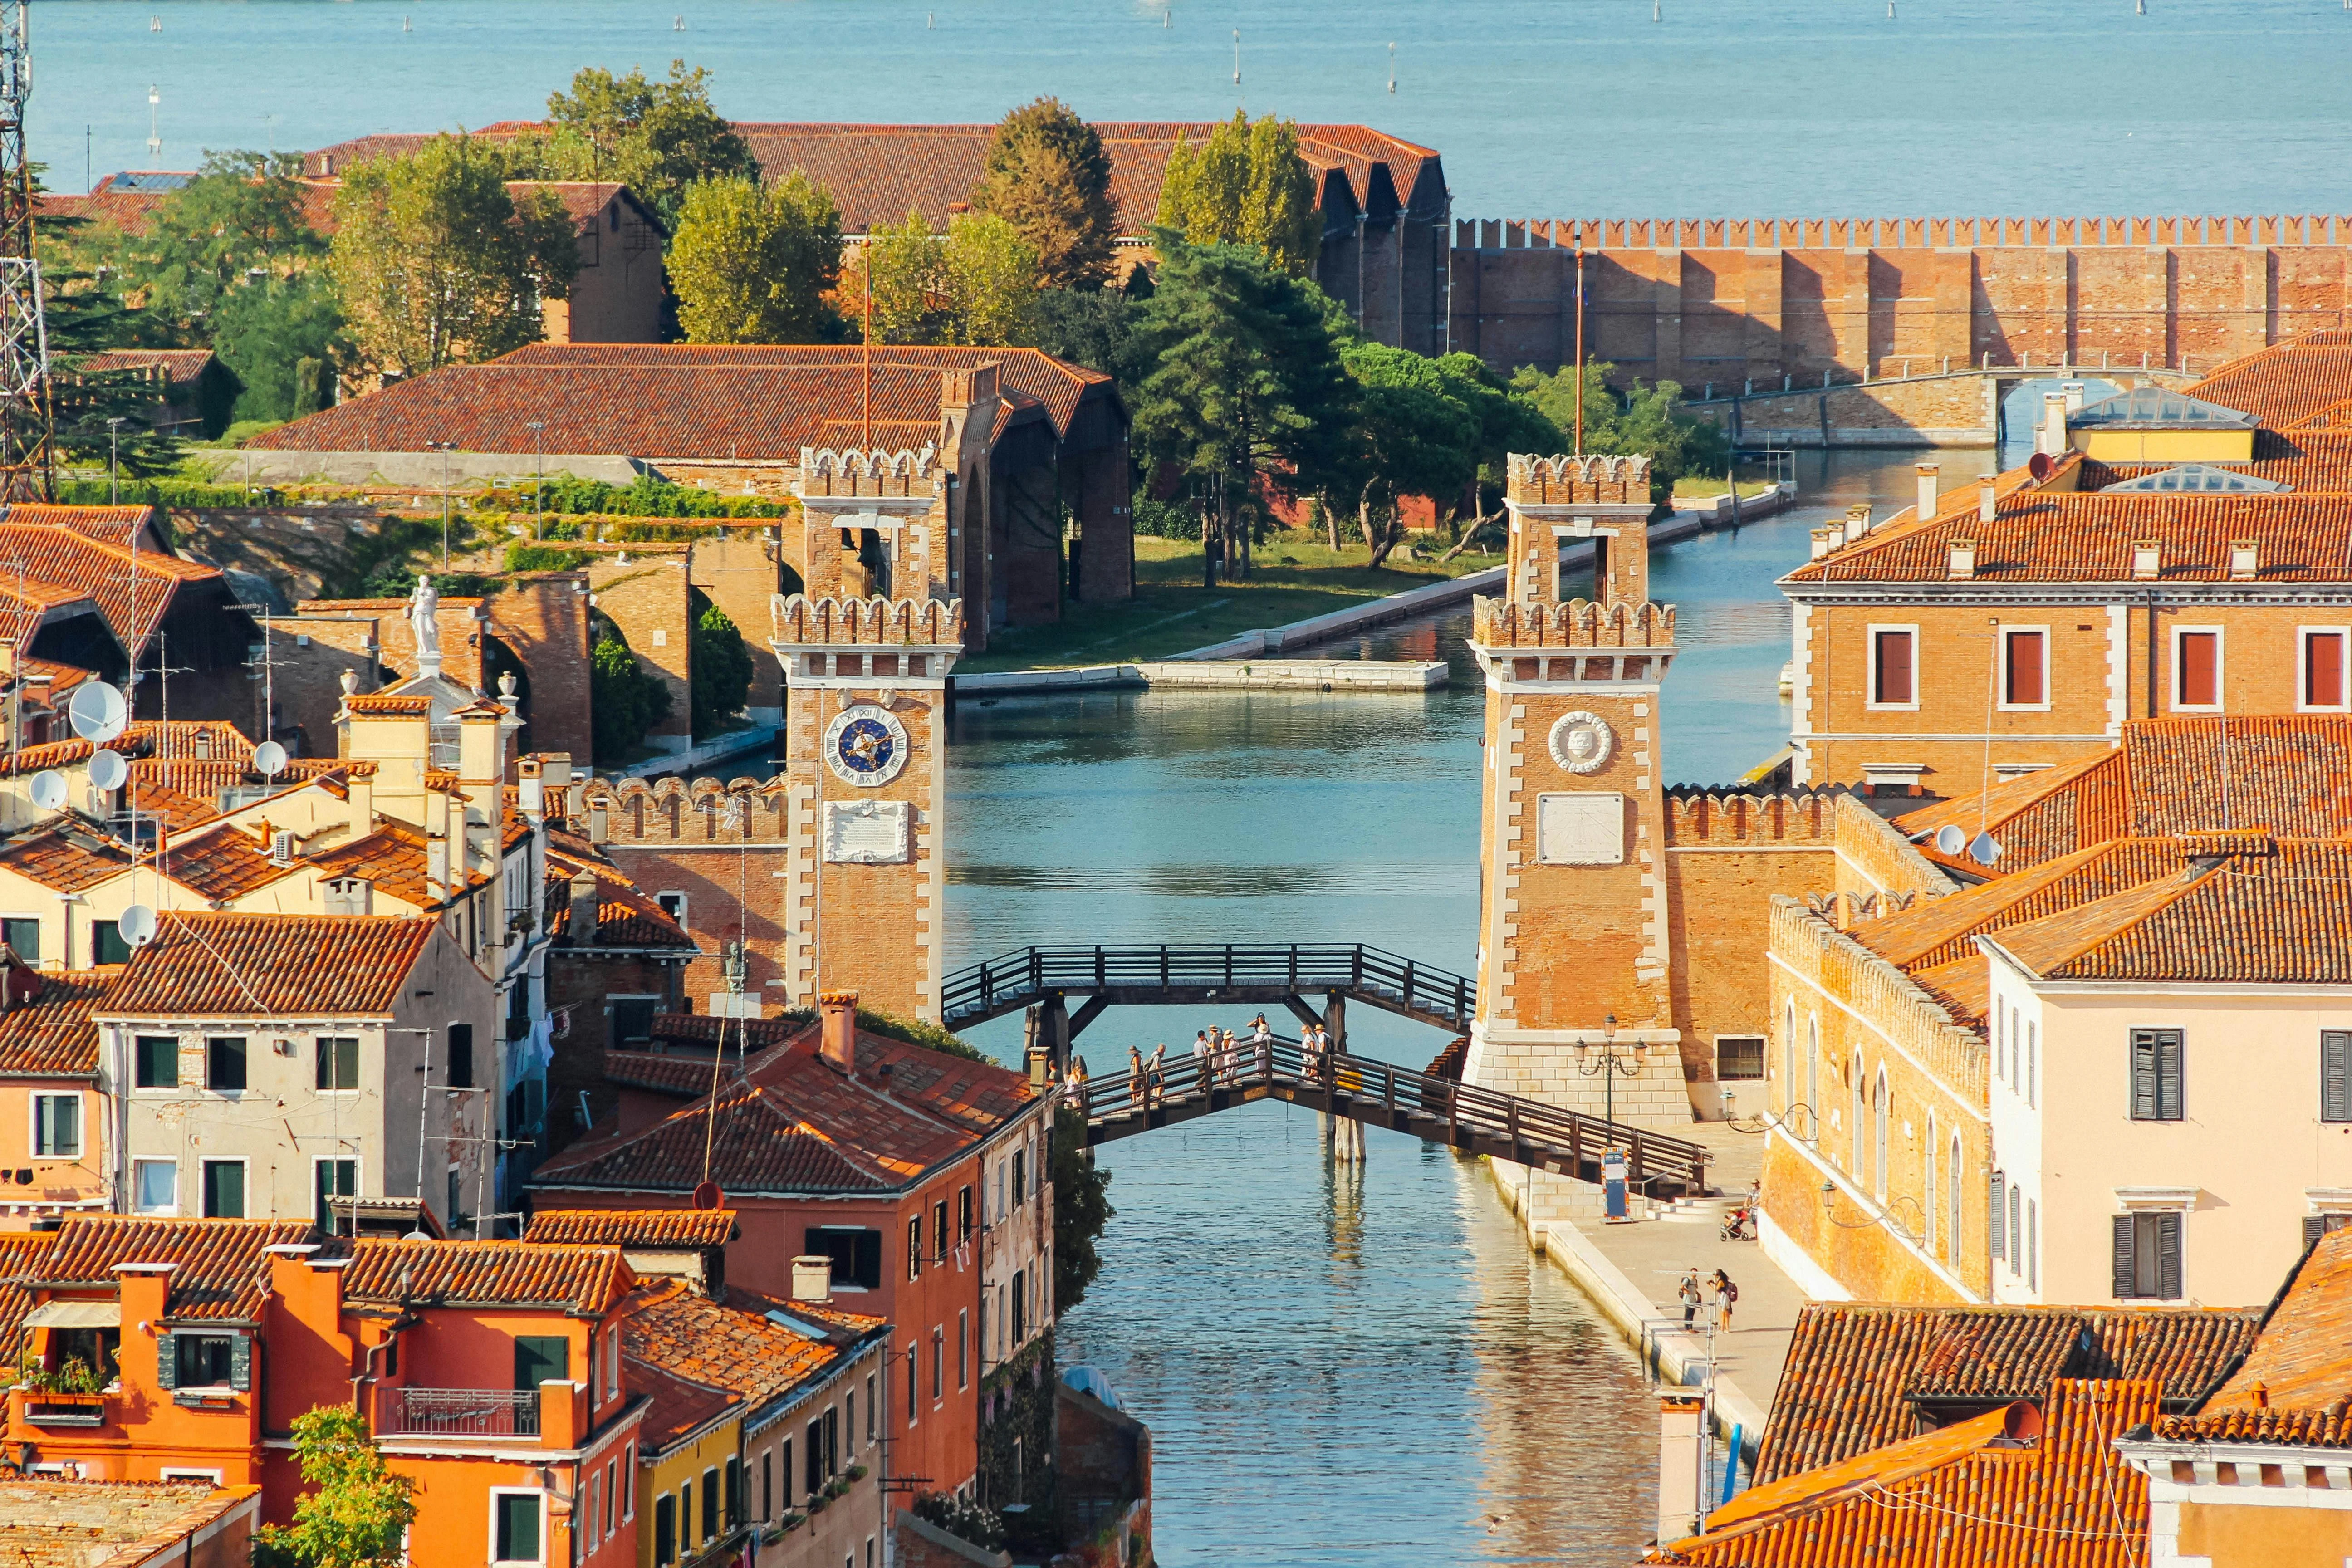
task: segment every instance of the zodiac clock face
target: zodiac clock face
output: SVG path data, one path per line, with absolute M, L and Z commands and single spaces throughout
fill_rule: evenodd
M 844 782 L 861 787 L 879 786 L 895 778 L 906 764 L 909 742 L 903 724 L 886 709 L 868 703 L 859 703 L 841 711 L 829 724 L 824 736 L 823 755 L 829 768 Z

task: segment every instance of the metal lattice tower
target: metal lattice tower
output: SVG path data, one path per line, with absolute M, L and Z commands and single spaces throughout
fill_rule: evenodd
M 34 237 L 32 178 L 25 144 L 25 119 L 32 75 L 27 27 L 29 0 L 0 0 L 0 500 L 41 500 L 50 493 L 53 453 L 47 350 Z

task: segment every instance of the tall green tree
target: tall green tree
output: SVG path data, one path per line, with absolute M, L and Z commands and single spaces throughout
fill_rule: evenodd
M 920 214 L 911 211 L 903 226 L 878 225 L 845 267 L 839 296 L 846 311 L 862 311 L 870 270 L 875 336 L 877 342 L 990 345 L 1025 344 L 1033 334 L 1037 291 L 1036 255 L 1008 221 L 990 214 L 956 214 L 944 235 L 933 232 Z
M 610 180 L 625 184 L 673 226 L 682 215 L 687 190 L 698 181 L 759 178 L 760 168 L 746 141 L 711 106 L 706 71 L 674 59 L 667 80 L 649 80 L 639 68 L 620 78 L 599 67 L 577 71 L 568 92 L 557 91 L 548 99 L 548 133 L 518 142 L 516 153 L 541 178 Z
M 590 661 L 592 740 L 597 762 L 609 765 L 619 762 L 640 743 L 652 728 L 668 716 L 671 707 L 670 692 L 662 679 L 641 665 L 617 627 L 600 617 Z
M 1356 407 L 1356 385 L 1341 362 L 1333 327 L 1337 313 L 1321 291 L 1272 264 L 1258 249 L 1244 245 L 1191 246 L 1169 230 L 1154 236 L 1161 258 L 1158 285 L 1137 334 L 1139 359 L 1153 367 L 1137 387 L 1132 416 L 1137 440 L 1150 459 L 1172 463 L 1205 484 L 1211 495 L 1221 552 L 1204 552 L 1204 574 L 1213 582 L 1219 552 L 1240 575 L 1247 573 L 1247 535 L 1241 526 L 1242 510 L 1262 482 L 1301 494 L 1323 488 L 1345 453 Z
M 667 261 L 670 285 L 677 300 L 679 321 L 688 342 L 699 343 L 783 343 L 835 341 L 843 326 L 826 297 L 838 281 L 842 253 L 841 217 L 830 196 L 805 175 L 797 172 L 772 186 L 740 177 L 700 182 L 688 187 Z
M 1728 440 L 1720 426 L 1677 411 L 1682 387 L 1672 380 L 1647 386 L 1638 381 L 1621 391 L 1608 382 L 1615 367 L 1607 362 L 1588 361 L 1584 366 L 1583 451 L 1595 454 L 1650 457 L 1654 500 L 1664 502 L 1671 494 L 1675 479 L 1686 475 L 1714 477 L 1728 473 L 1732 458 Z M 1512 375 L 1511 393 L 1541 413 L 1564 433 L 1563 446 L 1571 444 L 1576 415 L 1576 374 L 1572 366 L 1548 374 L 1524 366 Z
M 257 1535 L 255 1562 L 289 1568 L 390 1568 L 405 1561 L 404 1536 L 416 1513 L 413 1481 L 388 1470 L 362 1413 L 351 1406 L 320 1406 L 296 1418 L 292 1429 L 293 1446 L 305 1489 L 296 1501 L 290 1526 L 264 1525 Z
M 719 733 L 741 716 L 753 672 L 752 660 L 738 626 L 726 613 L 696 589 L 691 595 L 697 613 L 689 636 L 691 730 L 696 738 Z
M 1073 1106 L 1058 1107 L 1052 1132 L 1050 1166 L 1055 1188 L 1055 1310 L 1057 1318 L 1078 1304 L 1100 1270 L 1097 1242 L 1116 1211 L 1107 1194 L 1112 1173 L 1098 1169 L 1087 1152 L 1085 1113 Z
M 541 300 L 567 297 L 579 263 L 574 225 L 552 192 L 509 190 L 505 156 L 472 137 L 437 136 L 411 155 L 359 163 L 347 174 L 334 203 L 338 226 L 330 249 L 330 270 L 362 362 L 386 374 L 415 375 L 459 360 L 487 360 L 542 337 Z
M 1359 342 L 1346 348 L 1342 360 L 1358 386 L 1357 413 L 1345 458 L 1334 468 L 1352 494 L 1360 525 L 1371 550 L 1370 563 L 1378 567 L 1403 536 L 1399 502 L 1404 495 L 1427 496 L 1446 502 L 1461 495 L 1477 476 L 1481 418 L 1437 362 L 1398 347 Z
M 1195 148 L 1180 140 L 1172 150 L 1162 182 L 1157 223 L 1178 232 L 1194 246 L 1240 244 L 1255 247 L 1276 268 L 1294 276 L 1305 277 L 1319 254 L 1320 226 L 1314 174 L 1300 153 L 1296 122 L 1268 115 L 1253 124 L 1238 109 L 1231 121 L 1217 124 L 1206 142 Z
M 1043 97 L 1009 113 L 994 132 L 982 178 L 970 196 L 974 209 L 1004 219 L 1036 255 L 1039 283 L 1045 289 L 1085 289 L 1098 288 L 1109 275 L 1117 234 L 1109 159 L 1097 132 L 1055 98 Z

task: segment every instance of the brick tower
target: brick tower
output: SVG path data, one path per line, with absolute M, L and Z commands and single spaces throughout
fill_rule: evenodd
M 790 848 L 785 877 L 786 987 L 794 1005 L 813 1005 L 818 991 L 850 988 L 878 1009 L 936 1022 L 940 1015 L 944 872 L 944 730 L 946 679 L 963 645 L 961 601 L 945 596 L 950 474 L 929 448 L 919 453 L 803 451 L 796 493 L 803 507 L 805 591 L 774 600 L 772 644 L 785 671 L 785 792 Z
M 1465 1074 L 1469 1081 L 1636 1124 L 1671 1129 L 1691 1120 L 1674 1016 L 1664 858 L 1666 828 L 1656 749 L 1659 688 L 1674 653 L 1674 609 L 1648 602 L 1649 464 L 1644 458 L 1511 456 L 1508 461 L 1507 595 L 1475 601 L 1473 647 L 1486 677 L 1478 1008 Z

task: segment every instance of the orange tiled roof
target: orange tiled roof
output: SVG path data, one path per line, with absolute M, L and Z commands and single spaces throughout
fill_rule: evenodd
M 437 900 L 431 895 L 425 875 L 427 843 L 422 833 L 404 822 L 380 820 L 373 832 L 310 858 L 308 862 L 322 879 L 358 879 L 369 881 L 375 889 L 420 910 L 436 910 L 489 880 L 486 873 L 468 869 L 465 887 L 449 891 Z
M 2153 1383 L 2060 1380 L 2052 1386 L 2038 1413 L 1997 1411 L 1819 1469 L 1755 1486 L 1708 1517 L 1706 1533 L 1663 1546 L 1650 1561 L 1747 1568 L 1844 1568 L 1864 1563 L 1964 1564 L 1970 1568 L 2126 1568 L 2146 1559 L 2147 1481 L 2114 1451 L 2114 1439 L 2157 1416 L 2159 1398 Z M 2012 1420 L 2027 1435 L 2021 1444 L 2004 1436 Z
M 66 376 L 108 374 L 127 371 L 156 370 L 163 373 L 168 384 L 178 386 L 193 383 L 215 362 L 213 351 L 200 348 L 184 349 L 121 348 L 60 358 L 59 367 Z
M 1919 1405 L 1991 1406 L 2043 1396 L 2057 1377 L 2153 1380 L 2165 1402 L 2183 1408 L 2254 1341 L 2257 1310 L 2174 1308 L 1933 1307 L 1904 1304 L 1814 1302 L 1801 1309 L 1754 1471 L 1759 1482 L 1779 1481 L 1909 1438 L 1917 1429 Z
M 113 840 L 100 837 L 78 818 L 63 818 L 54 826 L 43 828 L 0 848 L 0 868 L 58 893 L 77 892 L 107 881 L 131 868 L 134 862 L 131 854 Z
M 544 1246 L 517 1241 L 407 1240 L 361 1238 L 349 1244 L 352 1260 L 343 1276 L 346 1300 L 396 1306 L 537 1307 L 562 1310 L 577 1316 L 602 1317 L 635 1281 L 617 1247 Z
M 115 513 L 136 510 L 142 524 L 150 509 L 89 509 L 17 502 L 0 513 L 0 555 L 14 564 L 21 560 L 26 577 L 45 584 L 80 584 L 70 591 L 78 598 L 85 592 L 96 603 L 121 647 L 135 658 L 143 652 L 148 637 L 169 612 L 180 589 L 194 584 L 219 584 L 223 578 L 218 569 L 152 550 L 137 550 L 100 535 Z M 104 512 L 107 517 L 79 520 L 71 514 L 87 511 Z
M 389 1016 L 436 927 L 430 920 L 380 916 L 328 916 L 163 911 L 154 941 L 136 951 L 106 1004 L 107 1016 Z
M 33 976 L 38 986 L 38 995 L 0 1011 L 0 1078 L 93 1078 L 98 1070 L 98 1034 L 90 1016 L 121 971 L 110 967 L 103 971 L 57 972 Z
M 344 706 L 352 714 L 379 717 L 415 717 L 430 714 L 431 699 L 424 694 L 380 693 L 352 693 L 344 699 Z
M 13 1477 L 0 1482 L 0 1559 L 14 1568 L 126 1568 L 131 1564 L 193 1562 L 195 1542 L 213 1538 L 210 1528 L 241 1511 L 252 1518 L 260 1489 L 256 1486 L 216 1487 L 208 1480 L 138 1481 Z
M 2189 389 L 2189 395 L 2256 415 L 2265 426 L 2284 426 L 2352 397 L 2352 331 L 2330 329 L 2252 353 L 2227 363 Z
M 726 1066 L 717 1095 L 718 1128 L 709 1169 L 723 1191 L 740 1194 L 896 1191 L 969 1149 L 1034 1098 L 1022 1074 L 859 1031 L 856 1037 L 858 1072 L 852 1078 L 816 1053 L 812 1042 L 766 1053 L 743 1077 Z M 685 1191 L 693 1185 L 703 1166 L 707 1098 L 647 1128 L 624 1135 L 610 1122 L 541 1165 L 534 1183 L 544 1189 Z
M 2039 919 L 2183 870 L 2189 864 L 2189 840 L 2167 838 L 2114 838 L 1939 899 L 1920 900 L 1903 912 L 1854 925 L 1849 934 L 1890 962 L 1907 969 L 1925 969 L 1978 958 L 1973 938 Z
M 861 431 L 861 361 L 856 348 L 827 345 L 541 344 L 482 364 L 448 366 L 374 392 L 255 437 L 254 446 L 299 450 L 422 451 L 426 441 L 446 439 L 477 453 L 533 451 L 529 421 L 541 420 L 545 452 L 678 458 L 699 456 L 797 464 L 802 448 L 856 446 Z M 1109 378 L 1031 349 L 887 345 L 874 350 L 873 407 L 877 444 L 917 449 L 939 436 L 943 371 L 997 363 L 1009 402 L 1041 410 L 1066 436 L 1082 400 L 1115 397 Z
M 603 1070 L 607 1082 L 691 1100 L 709 1094 L 713 1079 L 712 1057 L 608 1050 L 604 1055 Z M 732 1072 L 728 1066 L 719 1068 L 722 1083 Z
M 660 1042 L 705 1047 L 724 1047 L 732 1052 L 739 1040 L 752 1053 L 772 1047 L 785 1045 L 816 1028 L 815 1022 L 805 1017 L 743 1019 L 721 1017 L 705 1014 L 656 1014 L 650 1027 L 651 1037 Z
M 311 1233 L 309 1222 L 75 1215 L 67 1217 L 47 1248 L 26 1265 L 33 1286 L 59 1289 L 114 1288 L 118 1264 L 172 1263 L 167 1310 L 173 1319 L 206 1319 L 249 1322 L 258 1319 L 266 1294 L 266 1248 L 305 1242 Z
M 296 864 L 276 865 L 239 825 L 219 822 L 166 840 L 154 859 L 158 870 L 217 904 L 229 902 L 296 874 Z
M 628 1209 L 625 1210 L 541 1210 L 532 1215 L 522 1239 L 530 1243 L 585 1244 L 641 1248 L 709 1248 L 725 1246 L 736 1234 L 736 1211 L 726 1209 Z
M 2155 1435 L 2160 1441 L 2268 1443 L 2307 1447 L 2352 1447 L 2352 1229 L 2327 1230 L 2301 1261 L 2268 1312 L 2250 1354 L 2224 1384 L 2193 1414 L 2168 1415 L 2157 1425 Z
M 32 1260 L 46 1254 L 54 1241 L 48 1233 L 0 1233 L 0 1366 L 13 1366 L 18 1362 L 24 1319 L 33 1306 L 27 1269 Z
M 622 1327 L 625 1355 L 693 1383 L 739 1395 L 755 1411 L 841 1359 L 845 1352 L 827 1338 L 812 1339 L 775 1321 L 761 1312 L 728 1303 L 710 1300 L 675 1279 L 640 1282 L 625 1305 Z
M 627 1385 L 648 1398 L 640 1429 L 640 1456 L 658 1457 L 741 1404 L 739 1395 L 703 1384 L 625 1354 Z
M 546 924 L 551 935 L 563 941 L 571 938 L 571 878 L 584 868 L 598 884 L 598 924 L 591 946 L 692 949 L 695 941 L 652 899 L 608 860 L 563 853 L 551 843 L 546 857 L 543 875 Z M 511 821 L 509 832 L 528 833 L 528 828 L 518 816 Z

